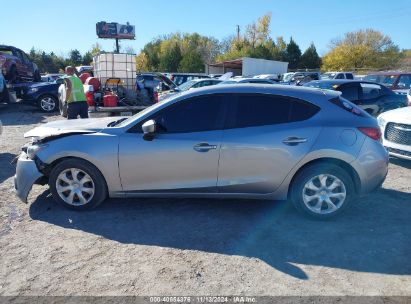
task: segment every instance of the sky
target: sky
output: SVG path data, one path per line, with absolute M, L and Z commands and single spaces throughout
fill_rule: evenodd
M 138 53 L 144 45 L 157 37 L 174 32 L 194 32 L 219 39 L 236 34 L 236 24 L 244 32 L 247 25 L 269 11 L 273 14 L 270 28 L 272 37 L 283 36 L 288 42 L 291 35 L 303 51 L 313 42 L 321 56 L 329 50 L 329 44 L 332 39 L 342 37 L 345 32 L 368 28 L 372 28 L 387 34 L 401 49 L 411 49 L 411 0 L 397 0 L 393 1 L 377 0 L 292 0 L 190 0 L 169 1 L 163 0 L 110 0 L 72 0 L 68 1 L 34 0 L 7 1 L 0 0 L 0 5 L 4 10 L 0 18 L 0 44 L 14 45 L 28 52 L 33 47 L 48 52 L 53 51 L 59 55 L 65 55 L 72 49 L 77 49 L 84 53 L 96 42 L 100 43 L 105 51 L 112 51 L 114 47 L 114 40 L 97 39 L 95 28 L 95 22 L 102 21 L 124 23 L 129 22 L 136 27 L 136 39 L 121 41 L 122 47 L 131 47 Z

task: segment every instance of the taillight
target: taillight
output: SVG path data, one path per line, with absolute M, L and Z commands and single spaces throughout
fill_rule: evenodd
M 88 106 L 93 106 L 95 105 L 94 98 L 94 93 L 92 92 L 87 92 L 86 95 L 86 99 Z
M 174 81 L 174 75 L 170 75 L 170 80 L 173 81 Z
M 367 127 L 359 127 L 358 129 L 364 134 L 371 138 L 375 140 L 380 140 L 381 138 L 381 132 L 379 128 Z
M 158 103 L 158 92 L 154 92 L 154 103 Z

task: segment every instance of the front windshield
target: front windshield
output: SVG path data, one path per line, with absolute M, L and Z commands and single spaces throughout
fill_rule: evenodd
M 165 104 L 173 100 L 181 95 L 181 93 L 176 93 L 178 94 L 173 94 L 173 95 L 162 100 L 157 103 L 154 104 L 139 112 L 132 116 L 128 117 L 128 118 L 117 125 L 115 126 L 118 127 L 122 127 L 127 125 L 133 121 L 137 120 L 138 119 L 148 113 L 155 110 Z
M 334 78 L 336 74 L 337 73 L 325 73 L 321 75 L 321 79 L 324 80 L 330 79 L 334 79 Z
M 190 89 L 196 82 L 197 81 L 192 80 L 187 82 L 186 82 L 182 84 L 177 87 L 176 86 L 176 91 L 185 91 Z

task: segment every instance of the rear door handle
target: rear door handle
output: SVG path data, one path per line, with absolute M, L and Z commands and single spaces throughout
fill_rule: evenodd
M 293 146 L 298 145 L 298 144 L 307 142 L 307 139 L 305 138 L 293 137 L 289 137 L 285 139 L 282 142 L 287 145 Z
M 217 145 L 211 145 L 207 143 L 198 143 L 200 144 L 196 144 L 193 148 L 195 150 L 199 152 L 206 152 L 213 149 L 217 149 Z

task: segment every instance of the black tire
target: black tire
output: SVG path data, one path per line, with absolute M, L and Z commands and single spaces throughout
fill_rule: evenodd
M 356 193 L 354 184 L 352 179 L 346 170 L 332 163 L 318 163 L 308 166 L 301 171 L 300 171 L 294 179 L 290 191 L 290 200 L 297 209 L 305 215 L 317 219 L 328 219 L 336 216 L 345 211 L 355 197 Z M 339 179 L 344 185 L 346 193 L 345 199 L 338 209 L 330 213 L 326 213 L 322 214 L 314 212 L 308 208 L 304 202 L 303 197 L 304 186 L 314 177 L 321 174 L 326 174 L 331 175 Z
M 107 197 L 107 186 L 104 178 L 100 171 L 96 167 L 90 163 L 85 160 L 74 158 L 64 160 L 59 163 L 51 170 L 49 178 L 49 185 L 53 199 L 63 206 L 70 209 L 77 210 L 83 210 L 92 209 L 96 207 L 104 201 Z M 56 186 L 59 174 L 70 168 L 79 169 L 83 171 L 89 175 L 94 185 L 94 194 L 90 201 L 83 205 L 73 205 L 66 202 L 61 198 L 57 191 Z
M 55 96 L 47 94 L 45 95 L 41 95 L 37 100 L 37 104 L 39 108 L 42 112 L 50 113 L 56 111 L 58 107 L 58 100 Z M 46 99 L 49 103 L 53 101 L 54 105 L 51 109 L 51 105 L 48 109 L 45 104 L 45 103 Z
M 7 75 L 7 80 L 8 78 L 9 82 L 14 83 L 17 81 L 18 76 L 17 74 L 17 70 L 15 65 L 12 65 L 10 68 L 10 69 Z

